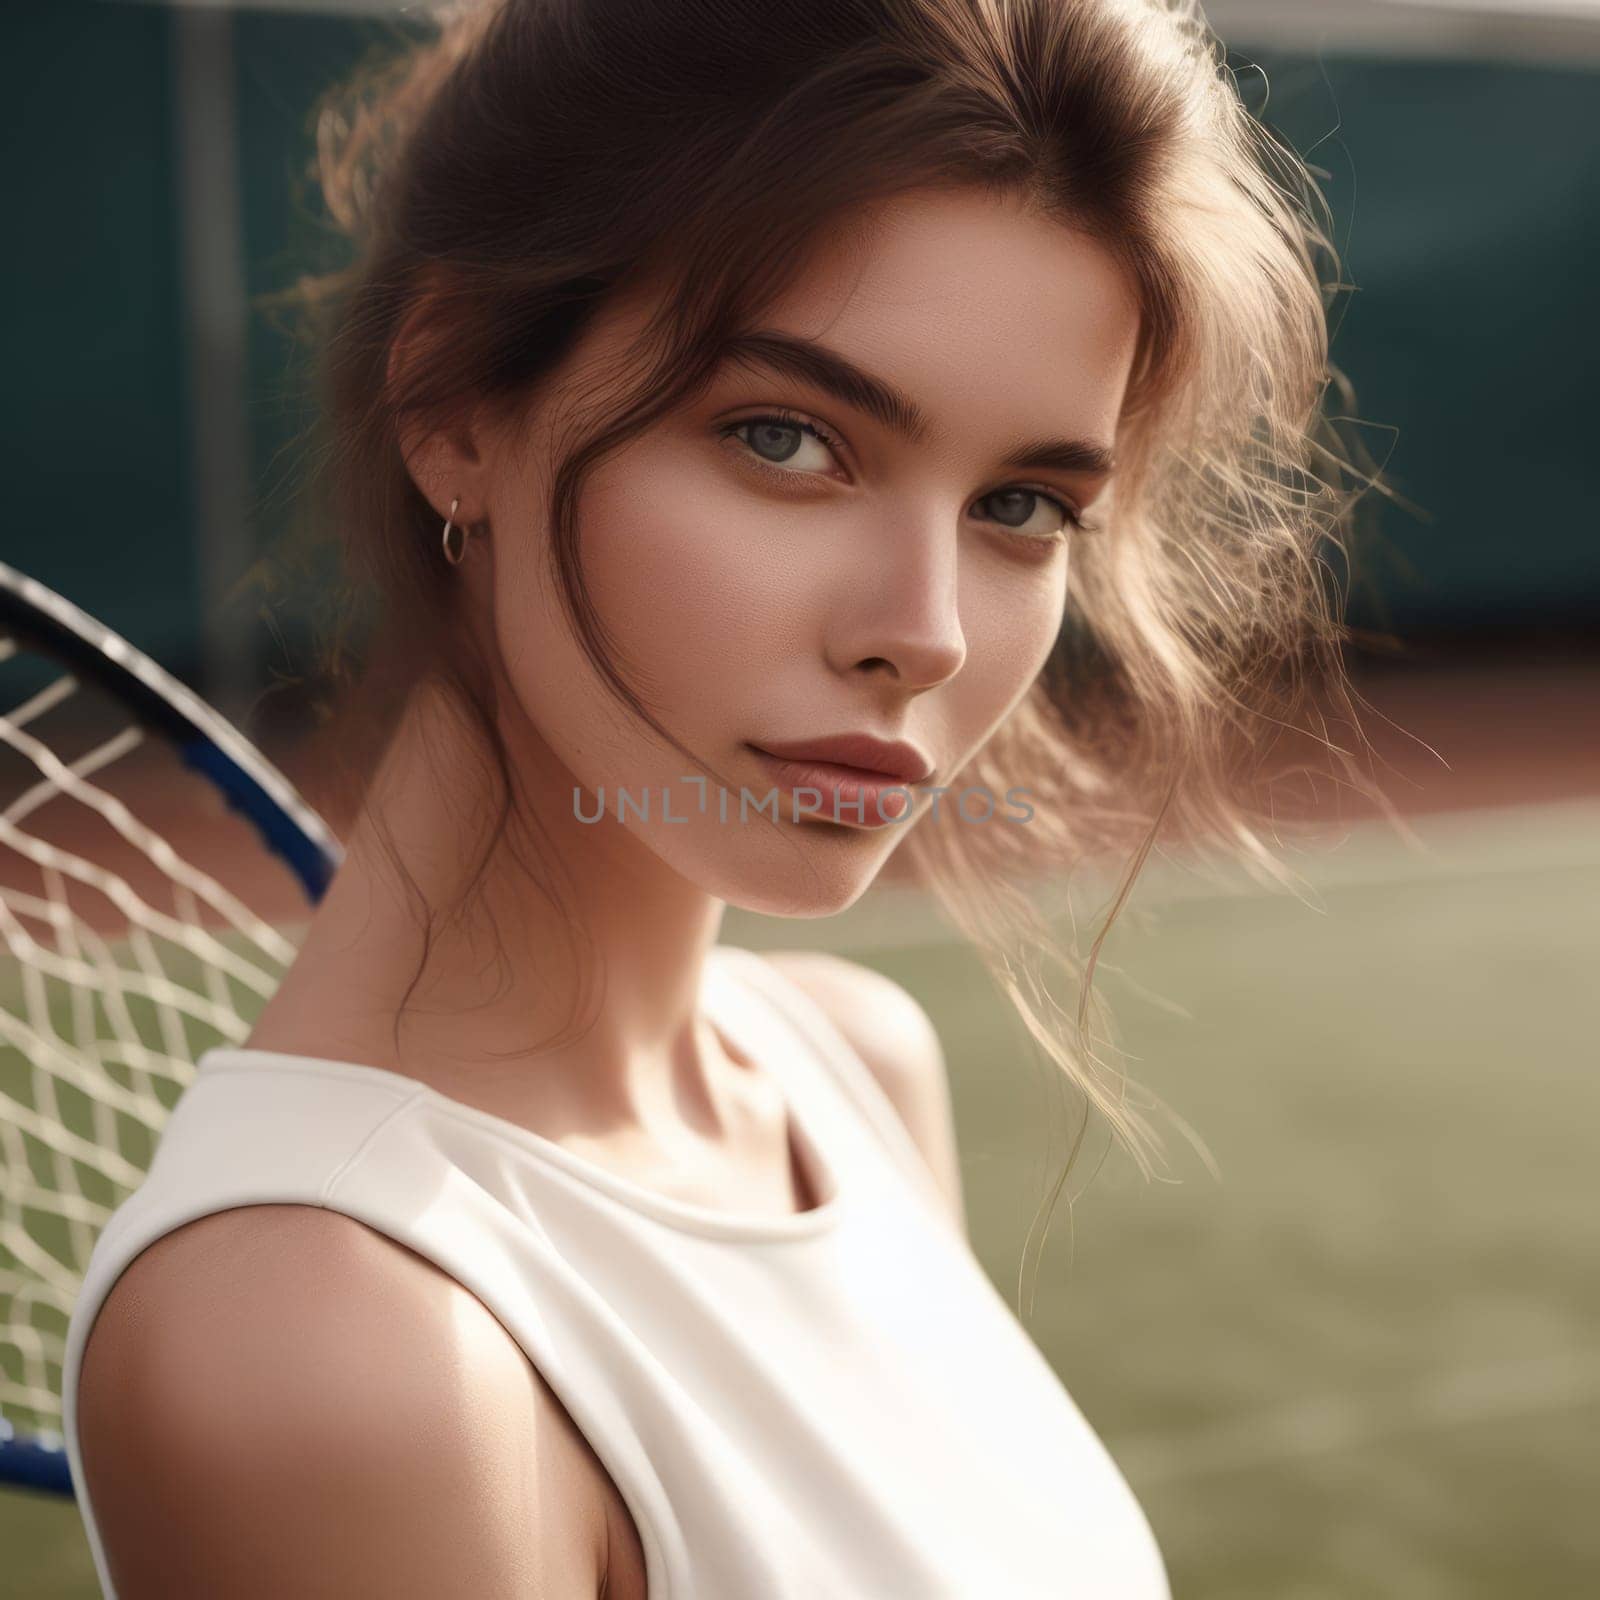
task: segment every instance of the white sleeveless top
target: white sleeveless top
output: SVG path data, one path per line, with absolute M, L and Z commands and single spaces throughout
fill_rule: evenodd
M 658 1195 L 525 1129 L 380 1068 L 242 1048 L 210 1049 L 170 1117 L 145 1181 L 115 1212 L 95 1246 L 69 1328 L 63 1378 L 64 1432 L 83 1519 L 106 1600 L 115 1600 L 84 1480 L 74 1415 L 80 1357 L 99 1306 L 122 1270 L 154 1239 L 205 1214 L 258 1203 L 314 1204 L 351 1216 L 427 1258 L 477 1296 L 512 1335 L 586 1436 L 632 1513 L 644 1547 L 649 1600 L 1091 1600 L 1171 1600 L 1163 1564 L 1147 1520 L 1114 1462 L 951 1222 L 930 1168 L 871 1071 L 808 994 L 753 951 L 719 945 L 706 960 L 702 1011 L 737 1048 L 772 1072 L 787 1102 L 793 1142 L 821 1205 L 794 1215 L 736 1215 Z

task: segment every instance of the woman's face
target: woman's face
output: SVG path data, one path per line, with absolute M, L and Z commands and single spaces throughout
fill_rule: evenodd
M 536 791 L 605 815 L 590 832 L 623 829 L 680 875 L 727 902 L 770 915 L 826 916 L 853 903 L 933 798 L 927 785 L 950 786 L 939 805 L 957 803 L 963 768 L 1024 696 L 1047 658 L 1063 613 L 1077 515 L 1093 523 L 1137 338 L 1138 308 L 1115 261 L 1090 238 L 977 190 L 904 196 L 865 213 L 866 228 L 834 235 L 760 329 L 784 341 L 812 341 L 870 378 L 851 395 L 794 369 L 737 357 L 696 397 L 593 471 L 580 495 L 580 551 L 590 593 L 619 669 L 665 726 L 726 778 L 726 814 L 716 787 L 613 699 L 567 625 L 546 560 L 545 507 L 563 420 L 583 420 L 624 365 L 649 306 L 614 304 L 573 351 L 531 423 L 494 441 L 483 491 L 493 569 L 486 577 L 496 638 L 530 737 L 522 742 Z M 932 767 L 907 821 L 871 791 L 800 791 L 757 749 L 852 733 L 910 742 Z M 1027 826 L 1002 794 L 992 796 L 994 815 L 969 826 Z M 915 413 L 915 434 L 896 405 L 871 404 L 866 389 Z

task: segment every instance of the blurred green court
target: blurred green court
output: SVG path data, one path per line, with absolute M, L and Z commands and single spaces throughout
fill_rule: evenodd
M 1177 1600 L 1464 1600 L 1599 1593 L 1600 1277 L 1596 957 L 1600 952 L 1600 803 L 1576 802 L 1414 817 L 1425 855 L 1380 826 L 1357 825 L 1339 848 L 1292 858 L 1313 889 L 1309 900 L 1215 889 L 1158 860 L 1105 948 L 1096 982 L 1113 1001 L 1133 1074 L 1198 1130 L 1222 1171 L 1219 1184 L 1175 1130 L 1166 1135 L 1177 1182 L 1149 1184 L 1114 1150 L 1072 1215 L 1059 1206 L 1044 1255 L 1031 1330 L 1128 1476 L 1162 1544 Z M 1004 1298 L 1014 1307 L 1022 1242 L 1062 1149 L 1046 1150 L 1047 1093 L 1022 1032 L 970 955 L 933 938 L 930 918 L 910 926 L 890 897 L 805 928 L 728 914 L 727 942 L 776 945 L 826 942 L 905 981 L 936 1020 L 950 1060 L 974 1244 Z M 0 1492 L 0 1594 L 54 1600 L 97 1594 L 77 1513 L 68 1503 Z M 1104 1138 L 1079 1160 L 1075 1191 L 1097 1160 Z

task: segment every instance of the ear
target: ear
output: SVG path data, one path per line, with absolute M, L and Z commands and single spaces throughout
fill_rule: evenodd
M 414 409 L 400 414 L 397 441 L 411 479 L 442 520 L 451 514 L 452 503 L 459 501 L 453 519 L 466 527 L 483 520 L 487 513 L 490 452 L 487 434 L 469 397 L 436 414 Z M 386 382 L 391 400 L 398 399 L 419 379 L 425 381 L 431 366 L 436 371 L 444 334 L 438 299 L 426 293 L 404 318 L 392 344 L 386 366 Z

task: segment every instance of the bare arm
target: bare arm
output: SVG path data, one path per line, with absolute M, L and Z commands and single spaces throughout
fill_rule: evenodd
M 310 1206 L 247 1207 L 205 1217 L 158 1240 L 129 1266 L 106 1299 L 86 1347 L 79 1388 L 79 1431 L 86 1484 L 119 1600 L 225 1595 L 238 1600 L 384 1595 L 399 1600 L 465 1593 L 488 1600 L 595 1600 L 601 1588 L 607 1534 L 592 1454 L 563 1409 L 498 1321 L 460 1285 L 417 1255 L 347 1217 Z

